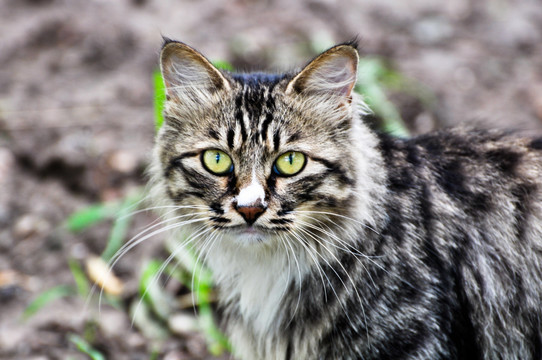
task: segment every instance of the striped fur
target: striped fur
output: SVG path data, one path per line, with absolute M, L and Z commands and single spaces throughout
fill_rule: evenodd
M 165 204 L 179 206 L 174 215 L 190 218 L 177 232 L 195 247 L 212 270 L 220 290 L 221 320 L 239 359 L 542 359 L 542 139 L 520 139 L 494 132 L 449 131 L 403 140 L 372 132 L 361 120 L 366 108 L 353 91 L 358 54 L 352 44 L 338 45 L 316 58 L 300 72 L 289 74 L 233 74 L 217 71 L 202 55 L 182 43 L 167 41 L 160 59 L 168 93 L 165 115 L 166 121 L 157 138 L 152 172 L 155 197 Z M 207 149 L 218 149 L 230 155 L 235 169 L 225 176 L 212 175 L 201 165 L 201 153 Z M 274 160 L 287 151 L 301 151 L 309 159 L 301 172 L 288 178 L 273 171 Z M 251 227 L 236 208 L 240 192 L 244 207 L 253 200 L 267 207 Z

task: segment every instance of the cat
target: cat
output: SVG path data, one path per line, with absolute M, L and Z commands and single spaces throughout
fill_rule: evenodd
M 402 140 L 372 130 L 362 119 L 369 109 L 354 91 L 359 57 L 355 42 L 339 44 L 320 54 L 299 72 L 279 74 L 257 73 L 235 73 L 219 70 L 199 52 L 184 43 L 166 39 L 159 58 L 167 95 L 163 126 L 157 136 L 152 165 L 154 195 L 167 209 L 180 238 L 192 246 L 213 273 L 219 292 L 221 323 L 232 344 L 234 355 L 242 360 L 323 359 L 542 359 L 542 138 L 522 138 L 496 131 L 447 130 Z

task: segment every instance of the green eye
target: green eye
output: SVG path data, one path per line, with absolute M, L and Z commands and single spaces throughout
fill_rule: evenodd
M 230 156 L 223 152 L 219 150 L 214 149 L 212 150 L 207 150 L 202 153 L 201 158 L 202 163 L 206 170 L 215 175 L 225 175 L 230 173 L 233 169 L 233 164 Z
M 291 151 L 293 152 L 288 152 L 281 155 L 276 160 L 273 168 L 276 174 L 282 176 L 292 176 L 300 172 L 303 168 L 306 162 L 306 158 L 303 153 L 299 152 Z

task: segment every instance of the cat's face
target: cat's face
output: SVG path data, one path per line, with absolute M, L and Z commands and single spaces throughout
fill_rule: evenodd
M 324 232 L 342 222 L 342 218 L 350 215 L 349 203 L 355 195 L 359 160 L 352 144 L 352 117 L 351 92 L 355 81 L 357 61 L 357 52 L 353 47 L 346 45 L 336 47 L 319 56 L 297 75 L 270 75 L 260 74 L 238 75 L 223 74 L 211 65 L 203 56 L 184 44 L 171 42 L 164 46 L 161 65 L 168 95 L 165 113 L 165 122 L 157 143 L 157 156 L 163 177 L 162 181 L 170 201 L 178 207 L 179 222 L 189 222 L 195 231 L 242 244 L 268 244 L 274 239 L 301 237 L 312 243 L 317 231 Z

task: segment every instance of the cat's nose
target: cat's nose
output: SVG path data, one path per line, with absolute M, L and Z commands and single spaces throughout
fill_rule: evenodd
M 267 208 L 267 204 L 265 200 L 265 191 L 261 184 L 253 177 L 252 182 L 247 186 L 241 189 L 234 201 L 234 207 L 244 219 L 248 225 L 252 225 L 257 219 Z
M 259 201 L 258 203 L 247 205 L 249 206 L 241 206 L 235 205 L 236 210 L 238 211 L 247 223 L 248 225 L 252 225 L 257 219 L 266 209 L 265 205 L 264 207 Z

